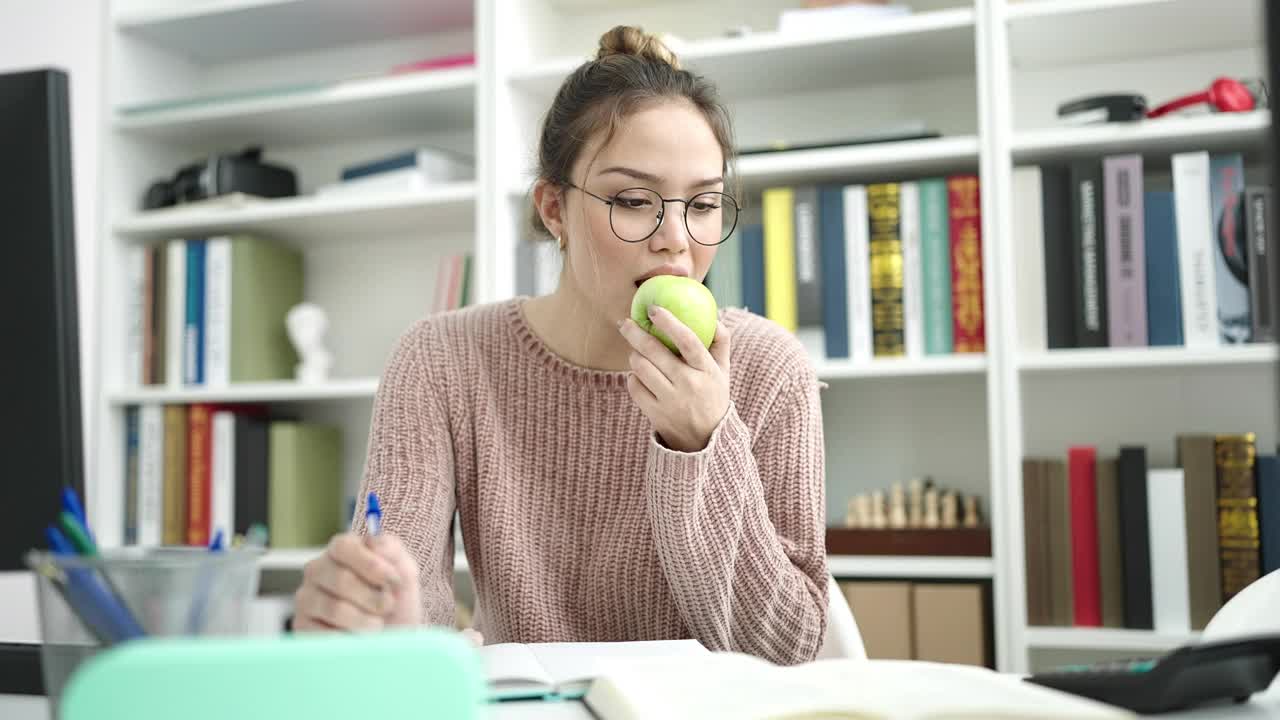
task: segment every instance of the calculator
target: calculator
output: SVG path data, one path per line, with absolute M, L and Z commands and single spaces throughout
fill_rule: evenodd
M 1269 634 L 1218 642 L 1185 645 L 1160 658 L 1140 658 L 1081 665 L 1071 665 L 1026 677 L 1028 682 L 1089 698 L 1144 714 L 1167 712 L 1215 701 L 1245 702 L 1253 693 L 1267 689 L 1280 671 L 1280 634 Z

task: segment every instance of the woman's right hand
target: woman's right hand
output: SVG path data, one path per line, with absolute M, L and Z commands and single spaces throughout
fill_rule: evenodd
M 400 540 L 390 533 L 371 538 L 349 532 L 335 536 L 321 555 L 305 564 L 302 584 L 295 594 L 295 613 L 293 627 L 298 630 L 331 630 L 356 631 L 379 630 L 390 625 L 411 625 L 420 622 L 421 606 L 416 563 Z

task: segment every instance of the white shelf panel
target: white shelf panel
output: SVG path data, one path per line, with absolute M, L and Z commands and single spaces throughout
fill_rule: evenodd
M 207 146 L 243 144 L 247 140 L 274 147 L 324 143 L 383 135 L 400 135 L 474 127 L 476 75 L 475 67 L 463 67 L 350 80 L 287 92 L 192 105 L 133 112 L 117 109 L 114 122 L 117 130 L 173 143 Z
M 320 238 L 356 237 L 362 239 L 378 235 L 422 233 L 469 227 L 474 221 L 475 183 L 449 183 L 420 193 L 366 196 L 314 195 L 248 202 L 232 206 L 203 205 L 181 206 L 138 213 L 116 224 L 113 229 L 118 236 L 143 241 L 234 231 L 256 232 L 298 242 Z
M 222 388 L 193 387 L 189 388 L 148 387 L 117 391 L 108 393 L 108 401 L 115 405 L 142 404 L 179 404 L 203 402 L 232 402 L 245 403 L 268 402 L 297 402 L 354 399 L 370 399 L 375 395 L 378 385 L 378 378 L 356 378 L 330 381 L 321 384 L 305 385 L 290 381 L 241 383 Z
M 1153 631 L 1104 628 L 1048 627 L 1029 627 L 1025 636 L 1027 646 L 1033 648 L 1085 649 L 1092 650 L 1122 650 L 1164 652 L 1197 640 L 1200 634 L 1196 632 L 1171 635 L 1157 633 Z
M 337 46 L 382 41 L 401 37 L 471 27 L 474 14 L 472 0 L 360 0 L 206 0 L 202 2 L 149 3 L 154 6 L 116 14 L 115 24 L 121 32 L 133 35 L 159 47 L 190 57 L 198 62 L 220 62 L 321 49 Z
M 1088 64 L 1127 59 L 1263 46 L 1264 21 L 1261 0 L 1233 0 L 1229 2 L 1205 2 L 1201 0 L 1037 0 L 1008 5 L 1007 19 L 1011 61 L 1015 67 L 1032 68 L 1071 64 Z
M 676 45 L 672 48 L 680 57 L 683 65 L 714 80 L 722 96 L 731 102 L 740 99 L 872 83 L 879 84 L 972 73 L 975 66 L 974 15 L 972 8 L 961 8 L 886 19 L 851 29 L 839 28 L 829 34 L 796 36 L 769 32 L 755 33 L 739 38 L 716 38 Z M 556 58 L 514 72 L 509 79 L 514 87 L 549 98 L 568 74 L 586 58 Z
M 1018 367 L 1025 372 L 1061 372 L 1118 369 L 1146 369 L 1168 367 L 1263 365 L 1276 363 L 1280 356 L 1274 344 L 1250 344 L 1248 345 L 1207 348 L 1162 347 L 1136 348 L 1063 349 L 1019 356 Z
M 814 182 L 857 175 L 875 176 L 903 172 L 953 172 L 962 167 L 975 167 L 978 159 L 979 143 L 975 135 L 879 143 L 836 148 L 788 151 L 744 156 L 738 159 L 738 172 L 744 183 L 757 186 L 802 181 Z
M 277 549 L 270 549 L 265 552 L 259 563 L 260 568 L 266 570 L 300 570 L 311 560 L 323 552 L 325 548 L 317 547 L 315 548 Z M 465 572 L 469 570 L 465 554 L 460 552 L 455 555 L 454 563 L 455 570 Z
M 924 578 L 942 579 L 991 578 L 994 573 L 994 563 L 990 557 L 901 556 L 865 556 L 829 555 L 827 559 L 829 572 L 838 579 L 843 577 Z
M 1246 113 L 1230 113 L 1182 117 L 1171 116 L 1128 124 L 1117 123 L 1091 126 L 1053 128 L 1015 133 L 1012 142 L 1012 151 L 1015 162 L 1031 162 L 1051 158 L 1119 152 L 1171 153 L 1180 151 L 1237 149 L 1247 146 L 1263 146 L 1269 138 L 1270 112 L 1265 110 Z
M 956 354 L 948 356 L 929 357 L 917 359 L 899 358 L 884 358 L 862 363 L 840 360 L 815 362 L 815 371 L 820 379 L 827 380 L 869 378 L 883 378 L 983 374 L 987 368 L 987 358 L 981 354 Z

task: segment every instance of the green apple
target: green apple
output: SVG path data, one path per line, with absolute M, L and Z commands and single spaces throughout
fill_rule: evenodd
M 643 282 L 634 295 L 631 307 L 631 317 L 639 326 L 652 334 L 669 348 L 678 353 L 675 343 L 653 324 L 648 315 L 649 305 L 657 305 L 666 309 L 692 330 L 705 347 L 710 347 L 715 335 L 718 318 L 718 310 L 714 296 L 706 286 L 696 280 L 686 277 L 671 275 L 657 275 Z

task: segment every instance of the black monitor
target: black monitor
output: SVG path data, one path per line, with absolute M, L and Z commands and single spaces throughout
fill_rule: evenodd
M 0 364 L 0 571 L 24 570 L 23 556 L 29 549 L 42 546 L 43 528 L 57 515 L 62 487 L 70 486 L 84 497 L 75 240 L 74 236 L 68 78 L 62 71 L 44 69 L 0 75 L 0 147 L 4 147 L 0 168 Z M 37 646 L 7 645 L 0 647 L 0 692 L 40 692 Z

